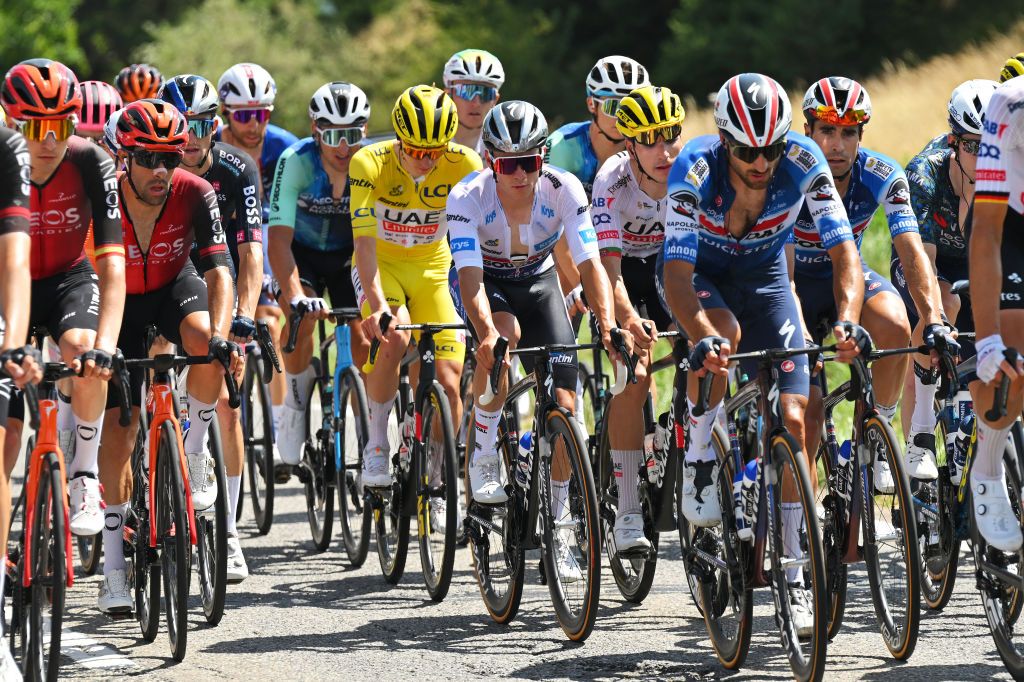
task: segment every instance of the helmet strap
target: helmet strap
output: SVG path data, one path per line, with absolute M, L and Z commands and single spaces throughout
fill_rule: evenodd
M 597 122 L 597 113 L 591 113 L 592 123 L 593 127 L 596 129 L 598 133 L 610 142 L 614 144 L 621 144 L 625 142 L 625 137 L 618 138 L 614 138 L 604 132 Z
M 972 186 L 975 184 L 975 180 L 970 178 L 962 166 L 959 156 L 959 146 L 954 150 L 953 155 L 961 174 L 961 190 L 963 190 L 965 182 Z
M 132 152 L 127 153 L 128 160 L 126 170 L 126 175 L 130 187 L 138 200 L 149 206 L 158 205 L 146 200 L 138 191 L 132 177 L 132 167 L 134 162 Z
M 668 181 L 659 181 L 648 173 L 643 166 L 635 152 L 635 141 L 634 143 L 634 147 L 630 149 L 630 145 L 626 145 L 626 148 L 631 158 L 635 163 L 641 174 L 657 185 L 666 185 Z

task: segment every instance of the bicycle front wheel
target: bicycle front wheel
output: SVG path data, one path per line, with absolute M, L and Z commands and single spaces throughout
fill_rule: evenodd
M 187 645 L 187 616 L 191 562 L 190 521 L 186 506 L 184 484 L 182 479 L 180 445 L 174 428 L 168 421 L 161 425 L 157 472 L 157 493 L 156 497 L 157 539 L 161 555 L 161 568 L 166 610 L 166 620 L 173 658 L 179 662 L 184 659 Z
M 215 418 L 211 423 L 208 438 L 208 446 L 215 463 L 215 474 L 218 487 L 218 493 L 213 508 L 196 513 L 197 547 L 197 560 L 200 594 L 206 620 L 211 625 L 216 626 L 223 617 L 226 594 L 227 570 L 227 514 L 235 511 L 228 508 L 228 488 L 218 423 Z
M 29 608 L 23 611 L 25 618 L 23 629 L 28 647 L 26 677 L 37 680 L 57 681 L 60 663 L 60 651 L 66 583 L 66 551 L 71 549 L 65 546 L 65 510 L 60 465 L 56 453 L 44 454 L 40 467 L 36 503 L 30 537 L 31 547 L 31 580 Z
M 314 545 L 318 552 L 324 552 L 329 546 L 333 529 L 334 483 L 334 448 L 331 440 L 336 437 L 331 426 L 331 394 L 325 392 L 319 361 L 315 357 L 312 362 L 316 377 L 312 384 L 306 405 L 306 437 L 300 475 L 304 484 L 308 520 Z
M 838 476 L 849 476 L 851 465 L 847 464 L 844 471 L 839 472 L 826 441 L 822 440 L 819 445 L 817 455 L 817 465 L 814 472 L 818 479 L 815 504 L 825 511 L 822 523 L 823 549 L 826 565 L 828 608 L 828 636 L 830 640 L 837 635 L 844 619 L 848 588 L 848 567 L 843 559 L 847 530 L 847 522 L 851 501 L 840 495 L 837 489 Z M 846 484 L 848 497 L 851 484 L 847 479 Z
M 431 388 L 423 412 L 423 448 L 418 464 L 418 484 L 417 511 L 420 559 L 425 583 L 432 600 L 441 601 L 446 596 L 450 586 L 455 558 L 458 503 L 458 469 L 454 433 L 447 396 L 439 383 L 435 382 Z
M 368 410 L 365 388 L 357 373 L 353 370 L 342 373 L 340 384 L 337 388 L 339 411 L 334 440 L 336 463 L 338 505 L 342 536 L 349 562 L 355 567 L 361 566 L 366 558 L 369 544 L 371 516 L 369 508 L 364 499 L 361 479 L 362 456 L 368 437 Z
M 402 461 L 400 457 L 395 457 L 394 476 L 391 487 L 373 491 L 373 514 L 377 543 L 377 550 L 379 562 L 385 580 L 391 584 L 397 584 L 404 572 L 408 550 L 410 518 L 405 509 L 406 496 L 412 494 L 409 490 L 409 486 L 414 484 L 413 478 L 408 469 L 408 464 Z M 398 452 L 403 440 L 400 426 L 402 419 L 400 401 L 396 399 L 393 413 L 389 417 L 388 432 L 389 452 Z M 412 443 L 405 443 L 406 447 L 412 448 Z
M 274 505 L 275 485 L 273 454 L 273 437 L 271 400 L 268 386 L 262 383 L 261 357 L 250 353 L 247 359 L 243 384 L 241 414 L 249 489 L 257 530 L 262 535 L 267 534 L 272 526 Z M 242 504 L 240 495 L 239 508 Z

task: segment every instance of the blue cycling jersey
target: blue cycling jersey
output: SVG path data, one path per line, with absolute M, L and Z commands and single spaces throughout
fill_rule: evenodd
M 866 230 L 879 205 L 884 206 L 891 238 L 908 232 L 918 233 L 918 225 L 910 201 L 910 190 L 906 175 L 897 162 L 887 156 L 861 148 L 850 172 L 850 183 L 842 201 L 850 222 L 853 235 L 859 250 Z M 791 240 L 795 246 L 795 256 L 796 272 L 802 276 L 823 279 L 832 278 L 832 262 L 806 204 L 799 213 Z
M 298 137 L 286 130 L 273 124 L 268 124 L 265 132 L 265 136 L 259 161 L 264 200 L 263 207 L 263 221 L 265 225 L 268 221 L 270 212 L 269 207 L 270 202 L 265 199 L 270 196 L 278 160 L 284 151 L 299 141 Z
M 817 144 L 805 136 L 791 132 L 783 155 L 768 186 L 764 207 L 754 224 L 740 237 L 734 237 L 726 227 L 726 215 L 737 195 L 729 180 L 728 151 L 718 136 L 707 135 L 695 138 L 686 144 L 674 163 L 668 179 L 669 198 L 663 256 L 666 261 L 679 260 L 694 264 L 697 271 L 713 274 L 732 272 L 749 272 L 769 267 L 776 262 L 789 238 L 798 214 L 805 202 L 827 250 L 853 238 L 845 209 L 837 192 L 827 163 Z
M 270 196 L 270 225 L 286 226 L 294 230 L 294 240 L 305 247 L 323 252 L 338 251 L 352 248 L 353 241 L 350 211 L 350 187 L 347 181 L 341 198 L 335 199 L 331 182 L 322 165 L 319 150 L 313 138 L 309 136 L 291 146 L 280 155 Z
M 589 131 L 590 121 L 565 124 L 550 135 L 547 142 L 544 161 L 573 174 L 583 185 L 588 197 L 591 196 L 593 184 L 599 168 L 598 160 L 590 139 Z

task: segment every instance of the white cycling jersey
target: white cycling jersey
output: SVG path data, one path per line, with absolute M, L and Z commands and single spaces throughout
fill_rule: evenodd
M 564 232 L 574 262 L 578 265 L 585 261 L 598 258 L 597 239 L 591 218 L 586 194 L 580 181 L 568 172 L 552 166 L 544 166 L 541 171 L 535 190 L 533 207 L 529 224 L 516 226 L 518 238 L 514 236 L 498 197 L 493 171 L 488 169 L 471 174 L 458 183 L 449 194 L 447 205 L 447 222 L 451 239 L 451 249 L 456 268 L 481 267 L 489 275 L 500 279 L 521 280 L 547 270 L 553 265 L 552 250 Z
M 1018 214 L 1024 214 L 1024 76 L 1005 81 L 994 93 L 985 111 L 984 126 L 976 169 L 975 201 L 1006 203 Z
M 628 153 L 624 150 L 608 158 L 597 173 L 593 187 L 592 211 L 594 225 L 597 231 L 599 250 L 602 257 L 629 257 L 644 258 L 655 255 L 661 250 L 664 239 L 664 218 L 667 196 L 659 200 L 653 199 L 642 190 L 632 170 Z

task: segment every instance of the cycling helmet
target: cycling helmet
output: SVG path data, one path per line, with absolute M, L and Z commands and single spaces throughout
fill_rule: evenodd
M 268 108 L 273 106 L 276 94 L 276 83 L 269 73 L 261 66 L 251 63 L 238 63 L 223 73 L 218 82 L 217 87 L 222 104 L 227 108 Z
M 392 122 L 398 138 L 404 143 L 412 147 L 433 148 L 445 146 L 452 140 L 458 127 L 458 117 L 454 102 L 443 90 L 427 85 L 417 85 L 406 90 L 400 95 L 394 106 L 392 113 Z
M 332 125 L 361 126 L 367 123 L 371 112 L 368 98 L 363 90 L 351 83 L 339 81 L 333 81 L 320 86 L 313 95 L 310 101 L 308 112 L 311 120 L 320 125 Z
M 592 67 L 586 81 L 586 91 L 588 96 L 601 97 L 624 97 L 637 88 L 650 84 L 647 70 L 635 60 L 622 56 L 609 56 L 601 59 Z
M 62 63 L 48 59 L 31 59 L 19 63 L 9 70 L 0 89 L 0 100 L 10 117 L 16 119 L 45 118 L 65 118 L 79 114 L 82 107 L 82 96 L 78 80 L 72 71 Z
M 458 52 L 451 57 L 445 65 L 443 75 L 443 81 L 446 87 L 451 87 L 454 81 L 463 80 L 485 83 L 499 90 L 505 81 L 505 74 L 501 63 L 494 55 L 487 51 L 478 49 L 466 49 Z
M 185 116 L 210 117 L 215 116 L 219 104 L 218 95 L 212 83 L 201 76 L 189 74 L 181 74 L 173 77 L 164 84 L 159 94 L 159 98 L 171 104 Z
M 789 98 L 780 84 L 770 77 L 755 73 L 744 73 L 730 78 L 721 88 L 716 96 L 714 114 L 716 125 L 728 138 L 739 144 L 756 147 L 768 146 L 786 137 L 792 122 L 792 113 Z
M 123 108 L 113 112 L 107 120 L 103 128 L 103 136 L 100 141 L 112 154 L 116 155 L 120 150 L 120 145 L 117 138 L 117 127 Z
M 113 86 L 103 81 L 85 81 L 80 83 L 80 87 L 83 101 L 77 129 L 83 132 L 94 133 L 101 133 L 106 122 L 114 112 L 123 107 L 121 96 Z
M 974 79 L 965 82 L 955 88 L 948 103 L 949 123 L 952 132 L 957 135 L 970 134 L 982 135 L 982 128 L 983 114 L 994 91 L 1000 85 L 995 81 L 984 79 Z
M 525 101 L 512 100 L 498 104 L 488 113 L 483 123 L 482 138 L 485 147 L 492 153 L 496 151 L 514 153 L 518 153 L 541 148 L 547 140 L 548 128 L 545 117 L 537 107 Z
M 827 77 L 820 80 L 810 86 L 805 95 L 802 105 L 802 110 L 807 121 L 818 120 L 832 125 L 847 126 L 866 124 L 870 120 L 872 113 L 871 100 L 865 88 L 855 80 L 843 77 Z
M 163 82 L 163 78 L 159 70 L 147 64 L 133 64 L 123 68 L 116 77 L 115 84 L 121 95 L 125 104 L 141 99 L 156 97 Z
M 632 138 L 639 133 L 674 125 L 680 125 L 686 116 L 679 97 L 668 88 L 648 85 L 636 89 L 620 101 L 616 115 L 617 119 L 616 127 L 624 136 Z
M 149 98 L 131 103 L 121 110 L 121 114 L 117 123 L 117 141 L 119 146 L 125 150 L 140 149 L 151 151 L 177 151 L 188 141 L 188 126 L 183 114 L 171 104 L 162 100 Z
M 1003 68 L 1000 73 L 1000 83 L 1004 82 L 1016 77 L 1024 76 L 1024 52 L 1020 52 L 1006 61 Z

